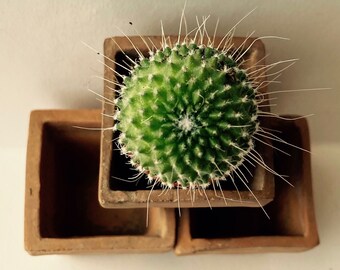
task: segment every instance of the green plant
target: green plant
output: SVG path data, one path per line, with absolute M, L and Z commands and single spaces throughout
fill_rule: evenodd
M 131 75 L 124 78 L 120 98 L 116 99 L 117 111 L 115 117 L 117 121 L 115 128 L 121 132 L 118 140 L 123 154 L 128 155 L 131 159 L 131 164 L 141 172 L 146 172 L 150 180 L 154 180 L 170 188 L 177 186 L 184 188 L 207 187 L 211 181 L 224 179 L 233 172 L 237 174 L 237 168 L 244 162 L 244 158 L 254 147 L 253 136 L 258 128 L 258 105 L 260 101 L 256 98 L 257 91 L 247 73 L 241 66 L 244 61 L 237 50 L 218 50 L 210 45 L 198 44 L 194 40 L 190 42 L 177 43 L 173 46 L 166 45 L 148 57 L 141 57 L 139 61 L 131 71 Z
M 254 11 L 248 13 L 232 27 L 216 46 L 214 41 L 218 23 L 213 36 L 209 36 L 206 29 L 207 16 L 201 23 L 197 20 L 197 27 L 188 32 L 186 25 L 185 35 L 181 36 L 182 23 L 186 23 L 183 9 L 177 42 L 166 36 L 162 26 L 162 41 L 159 47 L 139 36 L 150 52 L 146 57 L 126 35 L 122 32 L 140 57 L 134 59 L 122 51 L 127 61 L 123 64 L 107 58 L 107 59 L 130 73 L 128 77 L 109 67 L 117 77 L 107 80 L 117 87 L 109 88 L 119 94 L 114 100 L 104 99 L 116 107 L 114 115 L 105 115 L 113 118 L 115 123 L 111 130 L 120 134 L 115 142 L 122 154 L 129 157 L 129 163 L 138 171 L 134 177 L 127 179 L 111 176 L 120 180 L 127 181 L 139 178 L 145 174 L 153 185 L 151 191 L 156 184 L 160 184 L 163 188 L 204 189 L 216 182 L 220 189 L 219 181 L 230 179 L 238 191 L 234 176 L 252 193 L 248 185 L 248 180 L 240 168 L 243 167 L 252 175 L 245 163 L 252 166 L 258 165 L 290 184 L 285 177 L 276 172 L 266 164 L 255 148 L 255 142 L 264 144 L 286 154 L 285 152 L 271 145 L 268 140 L 276 141 L 306 151 L 287 142 L 275 135 L 273 131 L 262 126 L 259 119 L 263 117 L 285 118 L 269 111 L 270 104 L 268 94 L 327 89 L 323 88 L 288 90 L 266 93 L 261 92 L 262 87 L 275 82 L 282 72 L 294 64 L 297 59 L 286 60 L 267 65 L 247 64 L 246 54 L 256 41 L 267 38 L 286 39 L 278 36 L 263 36 L 248 42 L 254 31 L 239 45 L 232 44 L 236 26 Z M 267 74 L 265 73 L 278 66 L 290 62 L 291 63 L 277 71 Z M 271 79 L 265 80 L 268 75 Z
M 272 94 L 304 91 L 325 90 L 329 88 L 298 89 L 263 92 L 263 87 L 276 82 L 282 71 L 294 64 L 297 59 L 289 59 L 266 65 L 261 57 L 256 52 L 256 64 L 246 54 L 259 39 L 287 39 L 276 36 L 265 36 L 250 39 L 254 32 L 241 41 L 234 37 L 235 29 L 253 10 L 247 14 L 230 29 L 222 38 L 215 42 L 218 25 L 217 21 L 213 36 L 209 36 L 206 26 L 208 17 L 204 17 L 201 23 L 196 17 L 197 25 L 193 30 L 188 31 L 183 9 L 177 41 L 173 37 L 165 35 L 162 27 L 161 46 L 156 45 L 160 41 L 153 37 L 141 37 L 136 43 L 137 37 L 131 39 L 121 31 L 130 43 L 127 47 L 122 38 L 110 40 L 115 44 L 115 52 L 119 49 L 122 55 L 96 53 L 103 56 L 109 64 L 104 63 L 108 72 L 105 76 L 105 95 L 101 97 L 105 103 L 104 117 L 110 118 L 102 129 L 109 130 L 106 142 L 113 137 L 112 143 L 116 145 L 113 150 L 118 150 L 129 159 L 130 167 L 137 173 L 133 175 L 110 175 L 111 179 L 132 183 L 148 177 L 151 189 L 147 200 L 149 204 L 153 189 L 158 184 L 165 189 L 177 188 L 177 201 L 180 209 L 179 188 L 193 190 L 192 203 L 195 199 L 195 189 L 205 195 L 210 205 L 205 189 L 211 184 L 216 196 L 216 186 L 220 189 L 225 200 L 220 180 L 231 180 L 242 202 L 238 184 L 243 185 L 260 205 L 247 179 L 253 177 L 249 166 L 259 166 L 288 183 L 285 175 L 280 175 L 266 163 L 255 147 L 255 143 L 264 145 L 289 155 L 278 147 L 272 145 L 271 140 L 310 152 L 285 141 L 275 134 L 276 131 L 262 125 L 262 118 L 277 118 L 291 120 L 308 117 L 285 118 L 269 111 Z M 268 73 L 268 71 L 288 62 L 292 62 L 278 70 Z M 181 32 L 183 21 L 185 25 L 185 34 Z M 124 46 L 125 50 L 120 49 L 120 41 Z

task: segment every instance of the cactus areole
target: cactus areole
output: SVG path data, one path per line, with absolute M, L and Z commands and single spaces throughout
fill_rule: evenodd
M 225 179 L 244 162 L 244 158 L 254 147 L 252 136 L 258 129 L 258 107 L 256 99 L 256 92 L 246 72 L 235 59 L 231 51 L 220 51 L 210 46 L 191 44 L 177 44 L 172 47 L 167 46 L 153 53 L 148 57 L 141 57 L 131 72 L 130 76 L 124 77 L 120 96 L 115 99 L 116 106 L 114 130 L 120 131 L 118 142 L 120 146 L 122 153 L 130 157 L 130 163 L 141 172 L 147 173 L 149 179 L 156 181 L 169 188 L 175 187 L 188 188 L 207 187 L 212 181 Z

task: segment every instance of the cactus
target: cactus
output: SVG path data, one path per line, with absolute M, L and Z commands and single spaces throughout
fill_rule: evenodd
M 309 151 L 289 143 L 272 133 L 273 130 L 261 126 L 259 119 L 267 117 L 288 119 L 269 111 L 270 106 L 268 94 L 321 90 L 330 88 L 322 88 L 285 90 L 260 94 L 259 89 L 277 81 L 282 72 L 294 64 L 297 59 L 291 59 L 280 61 L 267 65 L 255 65 L 243 70 L 246 53 L 257 40 L 268 39 L 288 40 L 278 36 L 264 36 L 256 38 L 245 48 L 246 42 L 254 32 L 252 32 L 238 48 L 233 47 L 232 40 L 236 27 L 256 9 L 249 12 L 231 28 L 216 47 L 214 43 L 218 22 L 213 36 L 209 36 L 206 29 L 207 17 L 203 17 L 201 24 L 197 18 L 197 27 L 190 31 L 186 27 L 185 35 L 181 36 L 182 24 L 186 22 L 183 8 L 177 42 L 173 43 L 170 37 L 165 36 L 163 26 L 161 47 L 157 47 L 152 41 L 148 42 L 140 36 L 149 51 L 149 56 L 144 56 L 131 40 L 121 31 L 131 43 L 139 57 L 136 61 L 123 52 L 128 62 L 123 65 L 103 55 L 106 59 L 128 71 L 130 75 L 126 76 L 109 67 L 120 79 L 105 79 L 120 89 L 108 87 L 120 95 L 113 100 L 103 99 L 116 107 L 114 115 L 104 115 L 114 119 L 115 123 L 110 129 L 119 134 L 116 143 L 122 154 L 129 157 L 130 163 L 138 172 L 132 179 L 139 179 L 145 173 L 150 183 L 159 184 L 165 188 L 204 189 L 215 182 L 221 188 L 219 180 L 231 179 L 238 192 L 234 174 L 252 194 L 256 198 L 247 184 L 248 181 L 240 168 L 242 166 L 252 175 L 245 162 L 253 166 L 258 165 L 291 185 L 287 179 L 268 166 L 255 148 L 255 141 L 263 144 L 283 153 L 289 154 L 265 141 L 272 140 L 308 152 Z M 270 70 L 286 63 L 291 63 L 277 71 L 265 74 Z M 291 120 L 308 117 L 310 115 L 294 118 L 287 118 Z M 129 181 L 118 177 L 111 176 L 120 180 Z M 270 80 L 261 80 L 268 76 Z
M 254 148 L 253 135 L 259 128 L 258 115 L 258 102 L 256 98 L 256 91 L 246 71 L 241 68 L 241 57 L 236 57 L 236 52 L 231 50 L 219 50 L 210 45 L 198 44 L 194 41 L 185 41 L 181 44 L 166 45 L 155 52 L 151 52 L 149 57 L 141 56 L 128 77 L 124 77 L 120 95 L 115 101 L 117 110 L 114 117 L 116 121 L 114 129 L 120 131 L 118 142 L 120 146 L 122 153 L 130 157 L 130 163 L 140 171 L 146 173 L 150 181 L 156 181 L 169 188 L 176 186 L 183 188 L 206 188 L 212 181 L 224 179 L 237 170 L 244 161 L 244 157 Z

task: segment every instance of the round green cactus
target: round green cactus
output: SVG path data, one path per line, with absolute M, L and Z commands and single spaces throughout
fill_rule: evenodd
M 140 171 L 147 174 L 149 179 L 159 182 L 163 185 L 171 188 L 177 186 L 184 188 L 207 187 L 212 181 L 223 179 L 238 168 L 244 162 L 244 156 L 252 150 L 254 146 L 252 136 L 258 129 L 258 110 L 255 91 L 247 74 L 240 66 L 231 53 L 220 51 L 210 46 L 185 43 L 181 45 L 168 46 L 151 54 L 148 58 L 142 58 L 132 71 L 130 76 L 124 78 L 120 97 L 115 100 L 117 108 L 115 116 L 116 122 L 115 129 L 121 132 L 118 141 L 120 145 L 122 152 L 131 158 L 131 164 Z

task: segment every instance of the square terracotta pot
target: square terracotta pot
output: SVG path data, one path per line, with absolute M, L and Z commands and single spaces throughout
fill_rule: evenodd
M 210 205 L 214 207 L 236 206 L 255 207 L 269 203 L 274 198 L 274 185 L 273 176 L 258 165 L 253 173 L 254 177 L 249 184 L 258 201 L 256 201 L 251 193 L 246 189 L 242 190 L 240 197 L 236 189 L 232 187 L 226 187 L 223 191 L 223 196 L 220 190 L 216 192 L 211 189 L 207 189 L 205 194 L 201 192 L 196 192 L 195 197 L 195 202 L 192 204 L 193 194 L 185 190 L 170 190 L 165 193 L 160 189 L 154 189 L 151 194 L 147 187 L 147 180 L 142 178 L 139 182 L 129 183 L 117 179 L 127 179 L 133 176 L 133 172 L 130 167 L 126 164 L 128 160 L 124 157 L 120 155 L 118 150 L 113 141 L 115 134 L 108 128 L 113 126 L 113 119 L 106 115 L 113 115 L 114 107 L 108 102 L 104 102 L 102 124 L 105 129 L 103 130 L 101 140 L 100 172 L 99 185 L 99 200 L 101 205 L 106 208 L 127 208 L 146 207 L 148 198 L 151 206 L 164 207 L 206 207 L 209 205 L 207 199 L 208 198 Z M 104 50 L 106 58 L 104 95 L 106 99 L 114 100 L 114 93 L 111 89 L 116 87 L 109 82 L 115 78 L 114 70 L 124 75 L 124 70 L 118 65 L 116 66 L 110 59 L 114 60 L 119 63 L 123 64 L 127 59 L 124 53 L 128 55 L 133 59 L 137 57 L 133 47 L 128 39 L 124 37 L 116 37 L 106 39 L 104 45 Z M 245 54 L 246 63 L 245 67 L 251 66 L 258 62 L 259 65 L 264 64 L 263 58 L 265 54 L 263 42 L 253 39 L 248 39 L 243 47 L 247 48 L 253 41 L 254 43 L 250 50 Z M 140 37 L 130 37 L 130 39 L 142 53 L 147 54 L 147 48 Z M 262 153 L 267 164 L 270 166 L 272 162 L 272 151 L 267 148 L 264 153 L 262 148 L 257 150 Z M 234 38 L 233 42 L 236 49 L 246 40 L 243 38 Z M 155 45 L 161 43 L 161 37 L 152 37 L 145 37 L 145 40 L 151 40 Z M 220 42 L 222 38 L 216 38 L 216 45 Z M 173 42 L 177 41 L 177 37 L 172 37 Z M 222 196 L 228 199 L 226 203 Z M 265 92 L 265 87 L 260 91 Z
M 292 187 L 278 178 L 275 185 L 275 199 L 264 207 L 270 218 L 269 220 L 259 208 L 230 208 L 202 209 L 182 209 L 183 216 L 179 219 L 177 241 L 175 251 L 177 255 L 181 255 L 197 253 L 237 253 L 260 252 L 282 252 L 306 250 L 316 246 L 319 242 L 314 211 L 311 177 L 310 154 L 281 144 L 276 146 L 290 153 L 291 157 L 275 152 L 274 159 L 274 169 L 281 174 L 289 175 L 289 181 L 295 186 Z M 275 120 L 270 122 L 270 127 L 283 131 L 281 137 L 287 141 L 305 149 L 309 150 L 310 146 L 307 122 L 303 119 L 294 121 Z
M 100 131 L 77 129 L 73 126 L 90 127 L 101 127 L 101 115 L 99 110 L 77 110 L 63 111 L 49 110 L 47 111 L 35 111 L 31 114 L 27 155 L 25 207 L 25 249 L 32 255 L 58 253 L 95 252 L 158 252 L 171 250 L 174 244 L 175 236 L 175 218 L 173 210 L 156 208 L 151 208 L 149 212 L 149 226 L 146 228 L 146 209 L 104 209 L 99 205 L 97 196 L 98 190 L 99 159 L 100 143 Z

